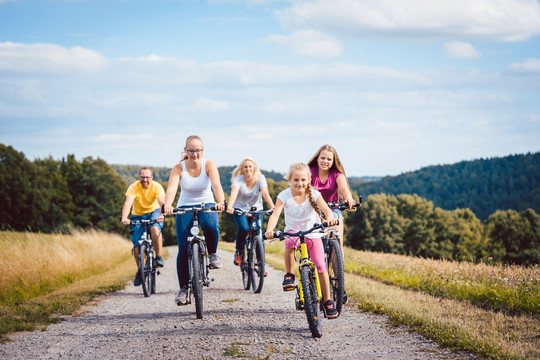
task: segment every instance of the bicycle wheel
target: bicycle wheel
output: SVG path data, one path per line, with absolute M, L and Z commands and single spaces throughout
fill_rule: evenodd
M 314 338 L 322 337 L 319 301 L 316 288 L 315 277 L 313 273 L 313 269 L 307 266 L 303 266 L 300 270 L 300 278 L 304 301 L 304 308 L 307 318 L 310 330 Z
M 251 240 L 248 236 L 245 240 L 244 251 L 243 250 L 242 261 L 240 267 L 242 274 L 243 286 L 244 290 L 249 290 L 251 285 L 251 277 L 250 264 L 251 248 L 250 244 Z
M 335 304 L 335 305 L 339 315 L 342 311 L 344 294 L 345 294 L 344 265 L 343 255 L 338 240 L 334 239 L 330 239 L 328 244 L 329 246 L 327 256 L 328 276 L 329 274 L 331 297 Z
M 146 259 L 147 245 L 143 243 L 139 247 L 139 276 L 142 283 L 142 285 L 143 293 L 145 297 L 149 297 L 150 295 L 149 278 L 146 269 L 147 264 Z
M 155 257 L 153 253 L 152 255 L 152 261 L 150 267 L 151 287 L 151 294 L 155 294 L 156 292 L 156 274 L 157 270 L 155 265 Z
M 262 240 L 260 236 L 256 236 L 253 240 L 251 248 L 251 254 L 249 258 L 251 262 L 250 270 L 252 283 L 253 293 L 260 293 L 262 290 L 264 281 L 265 261 L 265 255 Z
M 199 243 L 193 241 L 192 246 L 191 262 L 192 272 L 192 276 L 191 281 L 192 291 L 195 299 L 196 315 L 197 319 L 203 319 L 203 288 L 202 290 L 204 276 L 202 266 L 203 262 L 201 258 L 203 255 Z

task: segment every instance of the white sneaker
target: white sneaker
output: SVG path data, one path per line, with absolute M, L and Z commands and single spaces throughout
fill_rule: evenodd
M 187 292 L 185 289 L 181 289 L 178 294 L 176 298 L 175 297 L 175 302 L 176 302 L 178 306 L 185 305 L 187 305 L 188 301 L 187 296 Z
M 209 267 L 212 269 L 217 269 L 222 267 L 222 263 L 220 259 L 217 255 L 218 254 L 214 253 L 209 255 Z

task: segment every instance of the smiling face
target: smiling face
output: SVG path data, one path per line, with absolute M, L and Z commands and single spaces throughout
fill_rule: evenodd
M 191 139 L 186 142 L 186 146 L 183 151 L 187 154 L 188 159 L 195 161 L 196 161 L 202 158 L 203 150 L 203 148 L 202 141 L 198 139 L 194 138 L 195 139 Z
M 242 168 L 242 173 L 249 178 L 253 176 L 255 169 L 254 165 L 251 161 L 247 160 L 245 161 L 244 162 Z
M 143 188 L 147 189 L 149 186 L 153 176 L 152 175 L 152 171 L 148 169 L 144 169 L 139 172 L 139 180 Z
M 310 175 L 308 170 L 302 169 L 296 169 L 291 172 L 289 180 L 290 187 L 293 194 L 297 194 L 304 193 L 307 187 L 310 182 Z
M 334 156 L 332 152 L 327 150 L 322 150 L 319 155 L 317 159 L 317 163 L 320 170 L 325 172 L 329 171 L 333 164 L 334 158 Z

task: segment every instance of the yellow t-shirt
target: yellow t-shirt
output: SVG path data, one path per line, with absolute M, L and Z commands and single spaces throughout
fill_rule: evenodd
M 158 183 L 156 181 L 152 181 L 147 189 L 144 189 L 139 181 L 134 182 L 128 188 L 125 195 L 133 196 L 134 200 L 132 210 L 132 215 L 140 216 L 145 215 L 154 211 L 159 208 L 159 204 L 157 200 L 159 196 L 164 196 L 165 194 L 163 187 Z

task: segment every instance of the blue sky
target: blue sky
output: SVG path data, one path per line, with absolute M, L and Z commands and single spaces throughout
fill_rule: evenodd
M 56 160 L 73 153 L 79 160 L 87 156 L 99 157 L 112 164 L 137 164 L 172 167 L 179 159 L 186 137 L 196 133 L 204 139 L 205 155 L 219 166 L 235 165 L 245 157 L 253 157 L 262 169 L 286 172 L 290 163 L 308 160 L 323 143 L 335 146 L 349 176 L 374 176 L 395 175 L 426 166 L 540 151 L 540 1 L 530 0 L 299 0 L 282 1 L 262 0 L 0 0 L 0 142 L 23 152 L 30 159 L 52 156 Z

